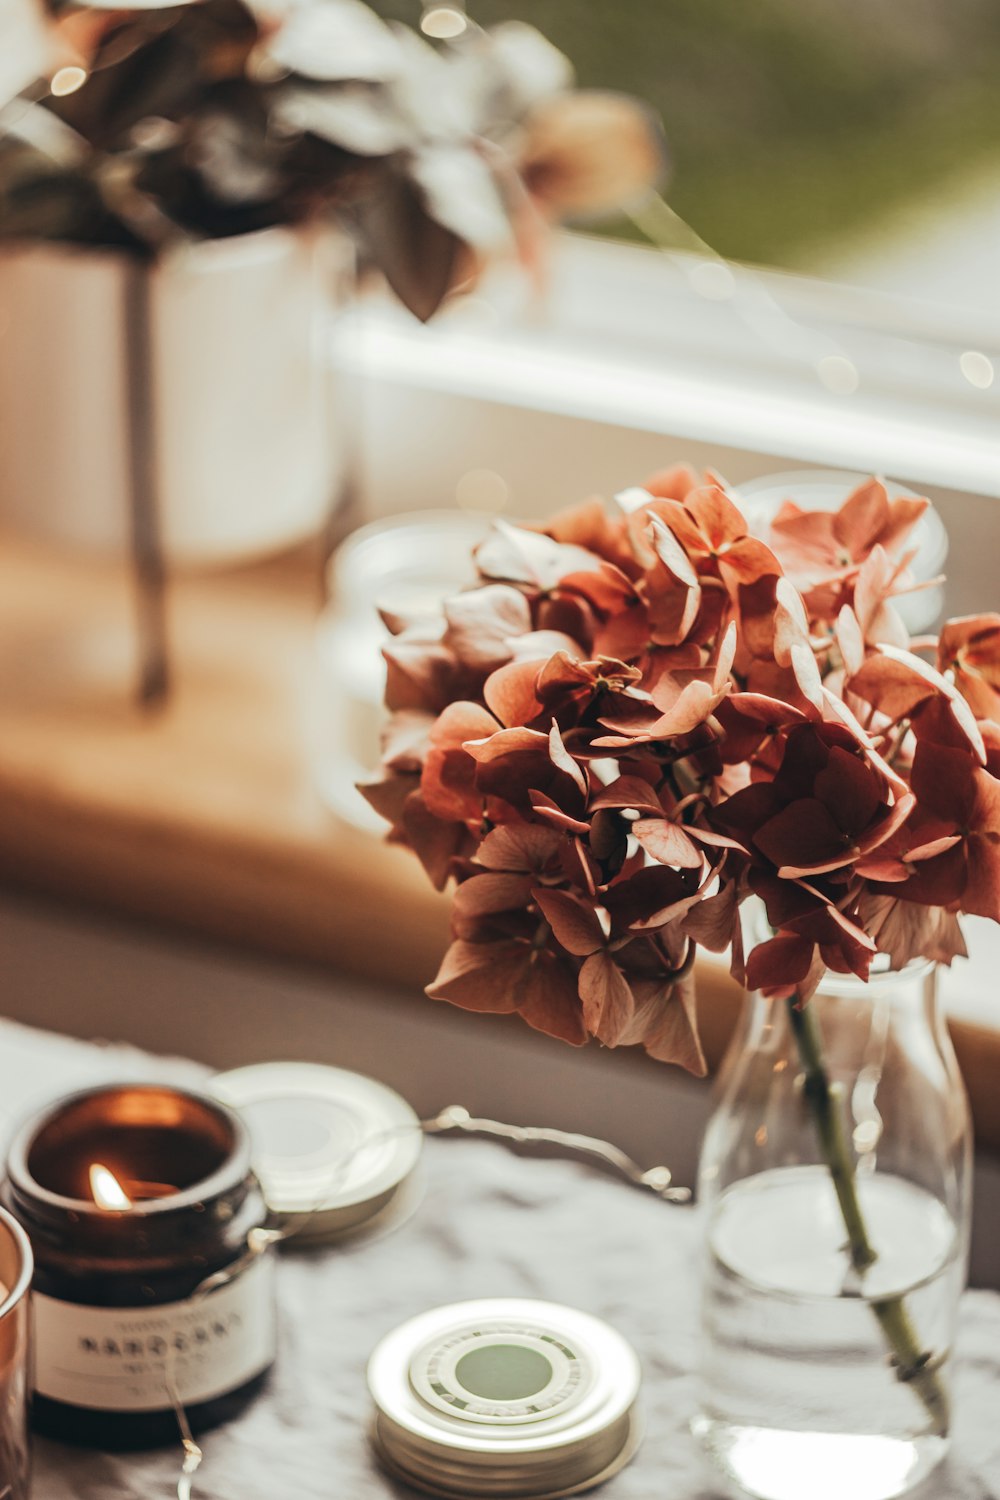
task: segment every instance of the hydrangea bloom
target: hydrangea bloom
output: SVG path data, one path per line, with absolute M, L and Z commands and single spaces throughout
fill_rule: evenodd
M 591 500 L 536 530 L 499 523 L 476 553 L 480 584 L 446 602 L 438 627 L 392 620 L 383 778 L 364 791 L 392 826 L 390 837 L 414 848 L 438 888 L 454 879 L 453 940 L 428 994 L 476 1011 L 519 1012 L 530 1025 L 574 1043 L 643 1044 L 652 1055 L 704 1070 L 695 1026 L 692 965 L 697 944 L 731 952 L 734 975 L 773 996 L 809 999 L 826 968 L 866 978 L 877 952 L 899 967 L 917 956 L 946 962 L 963 950 L 959 912 L 1000 918 L 1000 639 L 1000 616 L 949 621 L 937 642 L 911 643 L 892 599 L 913 586 L 906 543 L 927 502 L 890 500 L 878 479 L 861 485 L 835 513 L 806 513 L 786 503 L 765 540 L 754 536 L 723 480 L 678 467 L 618 496 L 614 512 Z M 763 901 L 772 931 L 746 952 L 739 909 L 750 895 Z

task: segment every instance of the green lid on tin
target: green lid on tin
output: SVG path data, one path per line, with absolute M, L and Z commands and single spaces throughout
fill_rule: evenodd
M 632 1458 L 640 1440 L 636 1408 L 641 1376 L 637 1357 L 625 1339 L 607 1324 L 582 1311 L 532 1299 L 484 1299 L 432 1309 L 400 1326 L 381 1341 L 368 1364 L 368 1384 L 375 1407 L 373 1442 L 384 1466 L 413 1486 L 443 1497 L 491 1496 L 543 1500 L 574 1494 L 603 1482 Z

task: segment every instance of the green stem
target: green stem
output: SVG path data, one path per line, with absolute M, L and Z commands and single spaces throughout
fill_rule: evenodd
M 823 1062 L 821 1038 L 812 1005 L 799 1006 L 794 996 L 788 1002 L 788 1015 L 804 1072 L 804 1094 L 813 1115 L 823 1160 L 830 1172 L 847 1233 L 851 1264 L 861 1277 L 878 1257 L 870 1240 L 857 1193 L 856 1180 L 841 1121 L 836 1085 L 832 1085 Z M 949 1426 L 949 1400 L 929 1350 L 923 1349 L 902 1295 L 870 1302 L 872 1311 L 881 1328 L 891 1354 L 897 1379 L 911 1385 L 933 1422 L 935 1431 L 943 1436 Z

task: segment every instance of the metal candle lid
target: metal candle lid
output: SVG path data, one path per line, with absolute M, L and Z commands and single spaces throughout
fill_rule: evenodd
M 641 1377 L 637 1357 L 629 1344 L 614 1329 L 585 1312 L 542 1301 L 503 1298 L 472 1301 L 434 1309 L 408 1321 L 381 1341 L 368 1363 L 368 1384 L 376 1409 L 372 1440 L 384 1465 L 408 1483 L 440 1497 L 495 1496 L 551 1500 L 587 1489 L 610 1477 L 632 1457 L 639 1439 L 636 1405 Z
M 384 1085 L 354 1072 L 312 1063 L 276 1062 L 249 1066 L 218 1075 L 212 1080 L 211 1093 L 237 1110 L 250 1128 L 254 1166 L 271 1213 L 303 1243 L 327 1242 L 387 1227 L 410 1208 L 416 1187 L 414 1175 L 424 1141 L 418 1118 L 404 1099 Z

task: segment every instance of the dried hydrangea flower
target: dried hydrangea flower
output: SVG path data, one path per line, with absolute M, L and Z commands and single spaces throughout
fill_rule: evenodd
M 953 621 L 915 652 L 891 600 L 911 586 L 906 541 L 927 502 L 891 500 L 876 479 L 861 485 L 835 513 L 782 507 L 766 539 L 755 537 L 724 481 L 680 466 L 620 495 L 612 512 L 592 500 L 536 530 L 500 523 L 476 553 L 480 584 L 446 602 L 439 628 L 397 626 L 389 648 L 384 776 L 365 793 L 392 822 L 392 837 L 415 848 L 438 887 L 454 879 L 453 942 L 428 993 L 471 1009 L 519 1012 L 531 1025 L 575 1043 L 642 1044 L 653 1054 L 701 1072 L 691 974 L 696 944 L 730 951 L 737 978 L 774 996 L 808 999 L 827 968 L 865 978 L 877 952 L 898 967 L 919 956 L 945 962 L 963 951 L 958 913 L 1000 916 L 1000 616 Z M 763 902 L 772 932 L 745 951 L 739 909 L 751 895 Z

